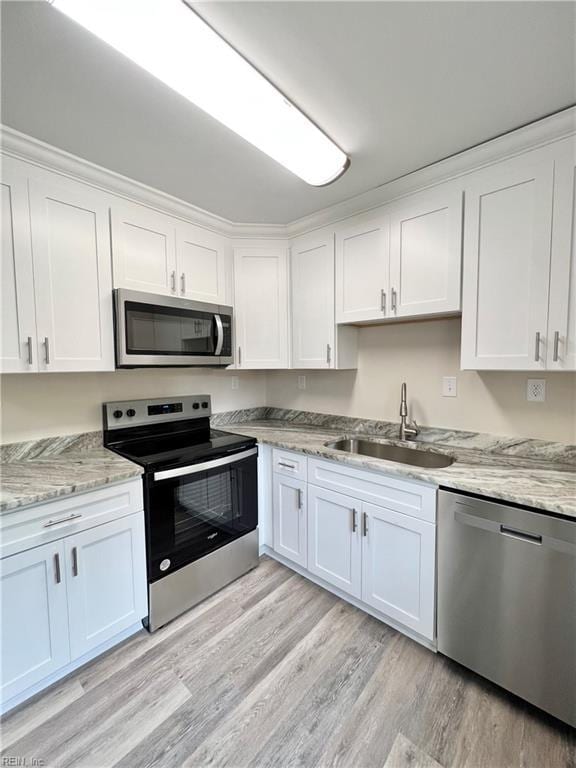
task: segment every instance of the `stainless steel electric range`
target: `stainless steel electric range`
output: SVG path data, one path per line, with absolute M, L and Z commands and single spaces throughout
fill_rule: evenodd
M 104 443 L 107 448 L 144 467 L 143 481 L 146 527 L 149 604 L 148 630 L 154 631 L 163 625 L 258 564 L 258 538 L 257 447 L 255 439 L 210 428 L 211 396 L 201 395 L 107 403 L 103 405 Z

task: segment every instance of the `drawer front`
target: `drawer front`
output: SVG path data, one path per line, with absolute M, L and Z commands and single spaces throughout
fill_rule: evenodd
M 41 545 L 142 510 L 143 504 L 142 482 L 140 478 L 109 486 L 103 488 L 26 508 L 0 516 L 0 530 L 2 542 L 0 548 L 0 556 L 5 557 Z
M 306 455 L 290 451 L 286 451 L 279 449 L 273 449 L 273 471 L 284 476 L 295 478 L 306 481 L 307 477 L 307 464 L 308 460 Z
M 308 462 L 308 483 L 329 489 L 375 505 L 382 506 L 425 521 L 435 523 L 436 519 L 436 488 L 415 481 L 395 479 L 378 472 L 370 472 L 349 467 L 339 463 L 310 458 Z

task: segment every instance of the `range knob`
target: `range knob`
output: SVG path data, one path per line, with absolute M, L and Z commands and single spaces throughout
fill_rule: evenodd
M 122 417 L 123 416 L 123 412 L 120 410 L 115 410 L 113 413 L 113 417 L 118 419 Z
M 132 417 L 136 415 L 136 411 L 135 410 L 131 408 L 126 411 L 126 415 L 129 417 Z
M 200 405 L 198 404 L 200 403 L 194 402 L 192 407 L 196 410 L 199 409 Z
M 202 403 L 202 408 L 208 408 L 209 404 L 209 403 L 205 401 L 203 402 Z

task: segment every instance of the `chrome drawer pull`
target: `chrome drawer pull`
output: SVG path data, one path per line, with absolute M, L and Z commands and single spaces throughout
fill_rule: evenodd
M 294 470 L 297 468 L 293 465 L 281 462 L 278 462 L 278 466 L 287 468 L 293 470 Z
M 43 527 L 50 527 L 56 525 L 76 519 L 81 518 L 83 514 L 76 513 L 67 517 L 55 520 L 50 520 L 46 523 L 45 523 Z

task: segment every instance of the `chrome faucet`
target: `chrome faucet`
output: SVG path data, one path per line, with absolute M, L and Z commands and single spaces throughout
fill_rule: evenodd
M 408 411 L 406 397 L 406 384 L 404 381 L 401 388 L 401 396 L 400 413 L 401 419 L 399 436 L 401 441 L 415 439 L 419 432 L 418 426 L 415 421 L 407 424 Z

